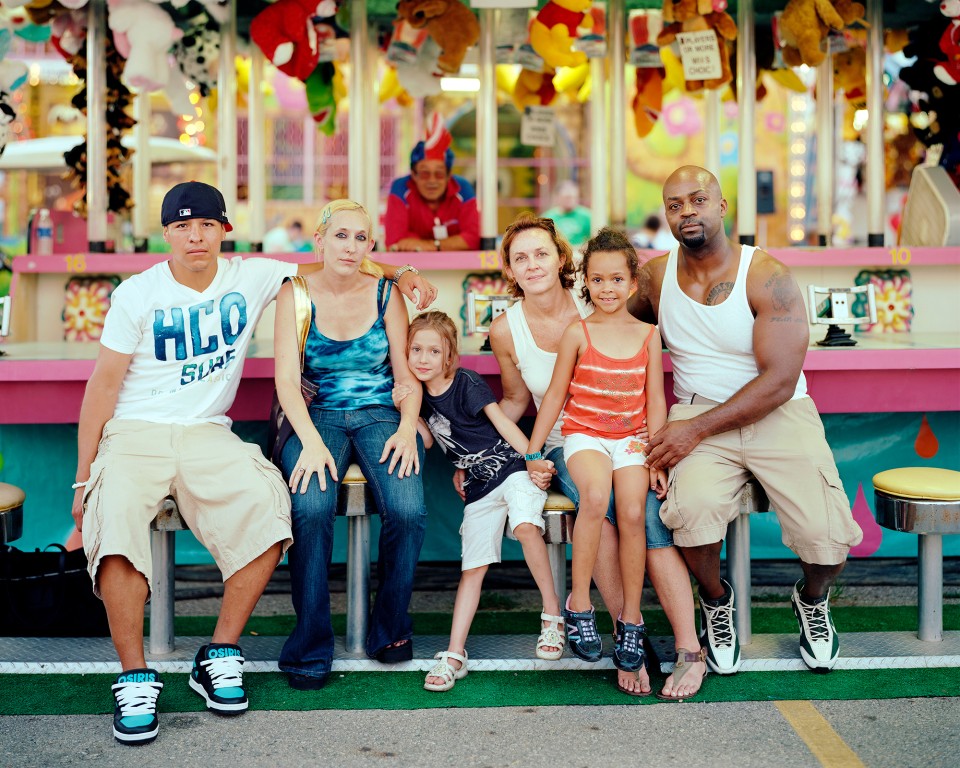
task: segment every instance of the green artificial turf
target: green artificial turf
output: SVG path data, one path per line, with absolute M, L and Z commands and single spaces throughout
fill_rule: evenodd
M 915 606 L 841 607 L 831 609 L 838 632 L 917 631 L 917 610 Z M 530 634 L 538 624 L 539 613 L 531 611 L 479 611 L 472 625 L 470 634 Z M 790 607 L 753 607 L 752 612 L 752 631 L 757 634 L 789 634 L 797 631 L 797 621 Z M 273 636 L 287 636 L 293 629 L 295 619 L 292 615 L 251 617 L 246 629 L 246 634 Z M 414 632 L 423 635 L 445 635 L 449 633 L 451 618 L 450 613 L 414 613 Z M 180 636 L 208 636 L 212 634 L 217 617 L 176 617 L 175 622 L 175 633 Z M 649 609 L 644 611 L 644 618 L 650 635 L 673 635 L 662 609 Z M 944 605 L 943 610 L 944 630 L 960 630 L 960 605 Z M 613 632 L 608 614 L 598 614 L 597 621 L 600 632 L 607 634 Z M 346 623 L 345 615 L 333 615 L 333 626 L 335 634 L 344 634 Z
M 657 702 L 655 697 L 640 699 L 616 691 L 614 670 L 596 672 L 564 671 L 471 673 L 448 692 L 440 694 L 424 691 L 423 672 L 366 673 L 354 672 L 333 675 L 329 684 L 321 691 L 303 692 L 290 689 L 281 673 L 247 673 L 245 681 L 253 710 L 355 710 L 376 709 L 399 710 L 459 707 L 605 705 L 632 705 Z M 708 676 L 696 701 L 715 702 L 806 700 L 849 700 L 955 696 L 960 689 L 960 668 L 835 671 L 826 676 L 803 672 L 743 672 L 730 677 Z M 0 715 L 109 714 L 114 710 L 110 689 L 114 676 L 97 674 L 93 675 L 0 675 Z M 159 705 L 160 713 L 202 711 L 205 703 L 187 687 L 187 674 L 167 674 Z M 662 677 L 654 677 L 655 690 L 662 686 Z

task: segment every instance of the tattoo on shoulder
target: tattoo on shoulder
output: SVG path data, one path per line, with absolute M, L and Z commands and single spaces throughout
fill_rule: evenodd
M 775 311 L 783 313 L 791 313 L 796 303 L 797 293 L 794 280 L 790 275 L 777 268 L 766 282 L 764 287 L 772 293 L 772 306 Z
M 705 305 L 712 305 L 722 303 L 732 292 L 734 286 L 734 282 L 721 282 L 712 288 L 705 299 Z

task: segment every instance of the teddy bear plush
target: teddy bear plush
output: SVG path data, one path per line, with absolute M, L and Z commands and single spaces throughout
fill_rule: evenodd
M 573 44 L 577 37 L 577 30 L 591 6 L 591 0 L 550 0 L 540 10 L 530 25 L 530 44 L 550 68 L 578 66 L 586 61 L 586 55 L 581 51 L 573 51 Z
M 822 45 L 830 29 L 839 30 L 864 17 L 865 9 L 862 4 L 853 0 L 789 0 L 781 16 L 779 29 L 784 45 L 782 52 L 784 62 L 790 67 L 804 64 L 815 68 L 827 57 Z
M 657 38 L 657 43 L 661 48 L 673 43 L 679 33 L 713 30 L 716 36 L 721 66 L 721 75 L 717 78 L 706 80 L 686 80 L 685 85 L 688 92 L 698 91 L 704 88 L 713 89 L 720 88 L 732 80 L 729 51 L 726 41 L 735 39 L 737 34 L 736 23 L 730 15 L 725 12 L 727 0 L 663 0 L 663 20 L 664 26 Z
M 405 21 L 415 29 L 426 29 L 431 37 L 439 45 L 441 52 L 437 60 L 437 68 L 444 73 L 455 73 L 459 71 L 467 50 L 479 40 L 479 24 L 473 12 L 458 0 L 400 0 L 397 5 L 398 18 Z
M 846 106 L 844 116 L 842 134 L 845 141 L 855 141 L 860 134 L 854 127 L 854 117 L 857 110 L 865 109 L 867 100 L 866 89 L 866 50 L 858 45 L 843 51 L 833 55 L 834 85 L 837 90 L 843 89 Z

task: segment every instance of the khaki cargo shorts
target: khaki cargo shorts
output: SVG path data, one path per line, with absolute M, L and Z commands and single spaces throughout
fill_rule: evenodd
M 676 545 L 682 548 L 717 543 L 725 538 L 727 526 L 739 513 L 739 495 L 751 473 L 762 484 L 776 513 L 782 529 L 782 542 L 808 564 L 836 565 L 844 562 L 850 548 L 862 540 L 862 531 L 855 522 L 818 414 L 812 399 L 806 397 L 789 401 L 753 425 L 706 438 L 670 471 L 667 500 L 661 509 L 661 519 L 673 532 Z M 692 418 L 714 406 L 676 404 L 671 408 L 668 421 Z
M 284 554 L 292 543 L 290 494 L 277 468 L 264 458 L 258 445 L 246 443 L 225 426 L 208 423 L 193 425 L 175 425 L 112 419 L 105 426 L 85 492 L 82 538 L 95 593 L 100 596 L 97 572 L 101 561 L 105 556 L 122 555 L 145 577 L 152 590 L 152 563 L 149 528 L 167 495 L 175 498 L 184 522 L 212 555 L 226 580 L 280 541 Z

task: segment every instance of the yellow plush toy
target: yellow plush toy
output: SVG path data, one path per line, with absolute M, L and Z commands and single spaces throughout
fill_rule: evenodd
M 835 90 L 843 89 L 846 106 L 844 116 L 842 133 L 844 141 L 856 141 L 859 137 L 859 132 L 854 125 L 854 119 L 857 111 L 866 109 L 866 50 L 858 45 L 845 51 L 839 52 L 833 55 L 834 83 Z
M 821 45 L 828 35 L 830 29 L 839 30 L 864 17 L 865 8 L 862 4 L 853 0 L 789 0 L 780 19 L 780 31 L 784 44 L 782 52 L 784 62 L 789 66 L 797 66 L 804 64 L 813 67 L 818 66 L 825 58 L 826 54 Z
M 586 55 L 581 51 L 574 51 L 572 47 L 577 37 L 577 30 L 583 22 L 585 15 L 591 6 L 593 0 L 550 0 L 539 11 L 530 26 L 530 43 L 533 48 L 550 68 L 577 66 L 586 62 Z
M 526 106 L 548 106 L 555 100 L 557 93 L 553 81 L 555 71 L 548 69 L 542 73 L 522 68 L 513 89 L 513 102 L 519 111 L 523 112 Z

